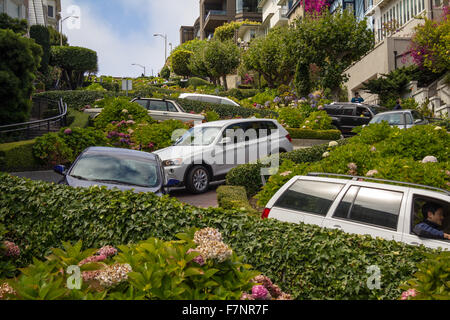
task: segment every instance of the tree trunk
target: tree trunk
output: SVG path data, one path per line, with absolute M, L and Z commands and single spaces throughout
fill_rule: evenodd
M 228 89 L 226 75 L 223 75 L 222 78 L 223 78 L 224 86 L 225 91 L 228 91 Z

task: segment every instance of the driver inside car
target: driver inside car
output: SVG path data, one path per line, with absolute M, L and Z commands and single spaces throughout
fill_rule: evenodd
M 450 239 L 450 234 L 445 233 L 439 229 L 443 228 L 442 227 L 444 219 L 444 212 L 442 207 L 433 203 L 425 203 L 422 208 L 422 212 L 425 220 L 415 226 L 413 230 L 418 236 L 422 237 L 438 239 Z

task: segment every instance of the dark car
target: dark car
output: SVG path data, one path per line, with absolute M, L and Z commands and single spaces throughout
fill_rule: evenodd
M 345 136 L 353 135 L 352 129 L 359 126 L 367 125 L 375 115 L 386 110 L 385 108 L 375 105 L 370 105 L 358 103 L 344 103 L 336 102 L 325 106 L 324 105 L 324 109 L 332 119 L 332 124 L 338 128 L 342 133 Z
M 75 187 L 87 187 L 95 185 L 102 186 L 106 186 L 108 189 L 117 188 L 121 190 L 129 190 L 134 189 L 134 192 L 150 192 L 160 195 L 166 194 L 166 187 L 170 186 L 169 184 L 165 185 L 165 177 L 161 161 L 158 155 L 140 151 L 126 149 L 103 147 L 89 147 L 81 153 L 71 167 L 67 170 L 62 165 L 54 167 L 56 172 L 65 176 L 59 183 Z

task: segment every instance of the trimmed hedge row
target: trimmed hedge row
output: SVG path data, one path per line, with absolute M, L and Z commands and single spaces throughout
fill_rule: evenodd
M 240 186 L 232 186 L 222 185 L 216 189 L 217 194 L 218 206 L 224 209 L 228 209 L 245 210 L 254 215 L 259 216 L 258 211 L 253 208 L 250 204 L 247 198 L 245 188 Z
M 12 172 L 29 171 L 37 170 L 42 169 L 47 169 L 47 167 L 43 166 L 34 158 L 33 153 L 33 146 L 36 140 L 27 140 L 18 142 L 8 143 L 0 145 L 0 171 Z
M 260 219 L 243 212 L 214 208 L 202 209 L 183 204 L 175 199 L 165 196 L 160 198 L 150 193 L 139 194 L 96 187 L 88 188 L 76 188 L 26 180 L 0 173 L 0 222 L 10 231 L 5 237 L 19 245 L 22 251 L 22 264 L 28 264 L 32 257 L 42 258 L 50 253 L 50 247 L 60 247 L 62 241 L 82 241 L 85 248 L 132 243 L 151 237 L 174 241 L 176 234 L 192 227 L 215 227 L 224 235 L 224 241 L 232 247 L 237 254 L 245 257 L 245 261 L 269 277 L 284 290 L 292 293 L 294 298 L 301 299 L 397 299 L 401 293 L 399 285 L 410 278 L 416 270 L 416 263 L 423 260 L 425 252 L 432 251 L 423 247 L 416 247 L 397 242 L 344 233 L 338 230 L 323 229 L 317 226 L 281 222 L 273 219 Z M 381 289 L 370 290 L 366 284 L 369 276 L 366 270 L 371 265 L 377 265 L 381 271 Z
M 338 130 L 316 130 L 296 128 L 286 128 L 286 129 L 289 133 L 292 139 L 309 139 L 332 140 L 337 140 L 341 138 L 341 132 Z
M 246 164 L 238 166 L 229 171 L 226 177 L 226 181 L 227 185 L 239 186 L 243 186 L 247 192 L 247 196 L 250 198 L 257 194 L 262 189 L 261 173 L 260 175 L 261 169 L 266 166 L 259 161 L 256 163 Z M 290 160 L 296 163 L 316 162 L 322 159 L 322 154 L 328 150 L 328 143 L 307 148 L 295 150 L 294 151 L 280 154 L 280 164 L 285 160 Z M 339 145 L 344 145 L 349 141 L 342 139 L 338 141 Z

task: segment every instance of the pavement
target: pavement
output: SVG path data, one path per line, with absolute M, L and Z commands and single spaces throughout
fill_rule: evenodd
M 184 188 L 175 188 L 170 191 L 170 196 L 177 198 L 181 202 L 203 208 L 214 207 L 218 207 L 216 191 L 216 188 L 220 185 L 224 183 L 224 181 L 219 181 L 211 183 L 210 189 L 211 190 L 203 194 L 198 195 L 194 195 L 189 192 Z M 57 183 L 61 180 L 61 176 L 53 171 L 36 171 L 32 172 L 22 172 L 12 173 L 10 174 L 18 177 L 27 178 L 33 180 L 49 182 Z

